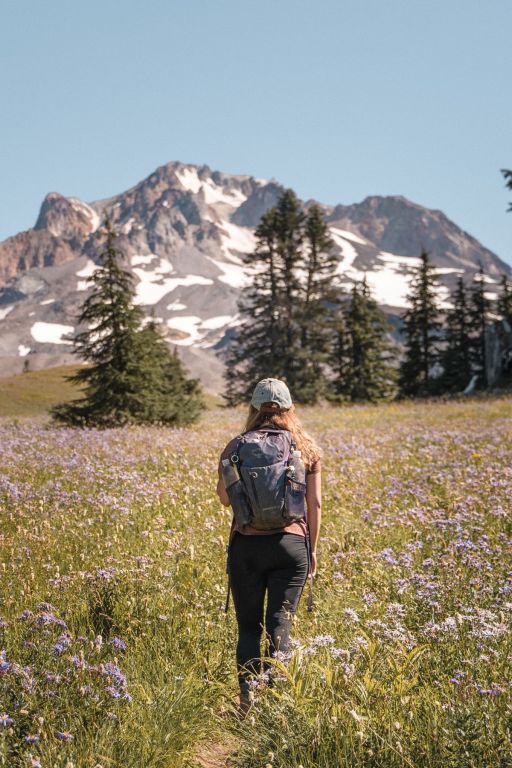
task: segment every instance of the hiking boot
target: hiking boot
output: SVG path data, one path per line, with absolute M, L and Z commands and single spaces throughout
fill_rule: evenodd
M 252 707 L 254 703 L 254 693 L 251 691 L 241 691 L 239 698 L 239 713 L 241 717 L 245 717 L 248 713 Z

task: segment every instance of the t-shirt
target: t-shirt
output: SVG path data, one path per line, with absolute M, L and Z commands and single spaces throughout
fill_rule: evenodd
M 231 540 L 236 531 L 245 535 L 267 535 L 286 532 L 306 536 L 308 532 L 307 528 L 307 524 L 305 520 L 295 521 L 283 527 L 277 529 L 265 530 L 258 530 L 249 525 L 238 527 L 233 516 L 229 539 Z M 218 468 L 219 477 L 222 477 L 221 465 L 223 459 L 230 457 L 237 447 L 238 435 L 228 443 L 222 452 L 220 458 Z M 321 469 L 321 462 L 318 458 L 311 466 L 306 465 L 306 480 L 309 475 L 320 473 Z

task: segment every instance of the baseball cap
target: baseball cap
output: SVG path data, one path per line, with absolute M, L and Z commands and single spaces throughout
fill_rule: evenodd
M 258 411 L 264 403 L 271 402 L 278 404 L 282 408 L 287 409 L 292 406 L 292 399 L 288 387 L 283 381 L 273 378 L 265 378 L 257 383 L 253 392 L 251 400 L 251 403 Z

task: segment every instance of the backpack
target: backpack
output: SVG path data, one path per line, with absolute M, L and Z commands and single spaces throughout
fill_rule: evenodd
M 246 432 L 239 436 L 234 453 L 230 457 L 231 473 L 236 467 L 238 478 L 227 489 L 237 524 L 241 526 L 248 524 L 259 530 L 269 530 L 282 528 L 295 520 L 306 520 L 305 493 L 305 468 L 290 431 L 272 427 L 262 427 Z

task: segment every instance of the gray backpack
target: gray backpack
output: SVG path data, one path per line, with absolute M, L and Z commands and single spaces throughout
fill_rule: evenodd
M 306 519 L 305 494 L 305 468 L 289 431 L 271 427 L 265 427 L 244 432 L 238 439 L 235 450 L 223 469 L 227 490 L 237 524 L 241 526 L 248 524 L 259 530 L 279 529 L 294 521 Z

